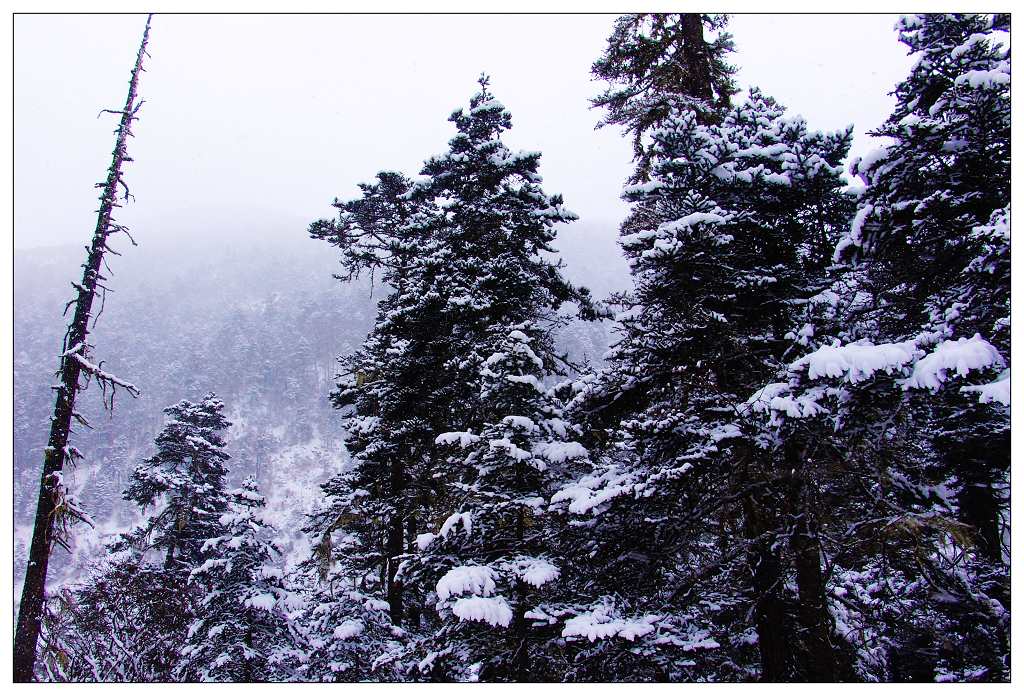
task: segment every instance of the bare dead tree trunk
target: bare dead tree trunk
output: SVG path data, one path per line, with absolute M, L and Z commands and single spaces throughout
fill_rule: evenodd
M 122 111 L 103 110 L 121 115 L 111 162 L 106 180 L 96 185 L 103 188 L 96 226 L 80 283 L 73 283 L 78 297 L 67 305 L 75 304 L 74 315 L 66 333 L 58 373 L 61 383 L 54 387 L 57 393 L 40 483 L 38 501 L 15 637 L 13 661 L 15 683 L 32 681 L 41 624 L 49 559 L 53 542 L 66 544 L 65 529 L 68 522 L 81 514 L 65 495 L 62 479 L 63 466 L 80 457 L 79 452 L 68 444 L 73 419 L 85 425 L 85 421 L 74 409 L 77 393 L 87 386 L 91 377 L 99 384 L 105 400 L 110 389 L 109 408 L 113 408 L 114 395 L 119 387 L 135 396 L 139 392 L 134 386 L 102 370 L 102 363 L 90 363 L 87 340 L 93 304 L 99 289 L 101 296 L 101 307 L 106 288 L 101 281 L 107 280 L 101 273 L 105 252 L 118 253 L 106 247 L 109 234 L 128 231 L 113 221 L 112 214 L 118 203 L 118 185 L 123 186 L 126 200 L 130 193 L 122 178 L 122 165 L 131 159 L 127 154 L 126 143 L 141 102 L 136 104 L 138 79 L 141 72 L 150 30 L 151 14 L 147 21 L 131 77 L 125 106 Z

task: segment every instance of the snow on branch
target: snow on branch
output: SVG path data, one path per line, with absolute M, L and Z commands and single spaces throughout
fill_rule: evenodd
M 824 346 L 792 363 L 790 367 L 794 371 L 806 366 L 808 378 L 813 379 L 821 377 L 842 378 L 853 384 L 869 379 L 877 372 L 883 371 L 890 374 L 899 370 L 913 362 L 919 351 L 913 341 L 908 342 L 883 344 L 858 343 Z
M 999 351 L 979 334 L 970 337 L 944 341 L 927 354 L 913 340 L 900 343 L 872 344 L 865 342 L 824 346 L 790 364 L 791 377 L 806 369 L 806 377 L 811 380 L 825 378 L 855 385 L 883 373 L 893 376 L 891 384 L 904 390 L 926 389 L 936 393 L 955 374 L 963 379 L 975 371 L 1004 368 L 1006 363 Z M 768 384 L 756 392 L 744 403 L 737 406 L 739 415 L 755 412 L 770 414 L 773 423 L 778 424 L 781 418 L 806 418 L 830 413 L 820 403 L 825 397 L 837 397 L 841 392 L 833 388 L 817 386 L 796 390 L 800 381 L 798 376 L 794 381 Z M 963 386 L 960 393 L 978 393 L 981 404 L 995 402 L 1010 406 L 1009 370 L 1004 370 L 997 380 L 987 384 Z
M 470 432 L 447 432 L 435 438 L 435 444 L 440 445 L 446 445 L 457 444 L 462 448 L 466 448 L 479 441 L 480 437 Z
M 511 608 L 506 600 L 502 597 L 475 597 L 461 598 L 452 604 L 451 610 L 453 614 L 462 620 L 483 622 L 495 627 L 509 627 L 513 617 Z
M 472 516 L 468 513 L 459 512 L 449 516 L 442 525 L 439 531 L 439 536 L 446 538 L 460 521 L 461 521 L 464 530 L 467 535 L 472 532 Z
M 72 358 L 77 362 L 81 369 L 98 382 L 106 402 L 107 389 L 110 389 L 109 409 L 113 410 L 113 400 L 117 389 L 122 388 L 134 397 L 139 396 L 140 391 L 135 385 L 112 374 L 103 370 L 100 365 L 94 364 L 83 355 L 85 348 L 84 343 L 79 343 L 61 354 L 60 358 Z
M 121 379 L 114 375 L 104 371 L 98 366 L 92 363 L 78 353 L 75 353 L 69 356 L 74 358 L 80 365 L 83 369 L 102 383 L 106 383 L 112 386 L 116 386 L 121 387 L 135 396 L 138 396 L 140 392 L 136 386 L 131 383 Z
M 512 565 L 513 572 L 521 579 L 528 584 L 538 588 L 545 584 L 560 578 L 560 569 L 549 561 L 543 558 L 523 557 L 516 560 Z
M 435 589 L 439 599 L 443 601 L 454 595 L 459 595 L 468 592 L 486 597 L 493 593 L 496 588 L 493 569 L 486 566 L 458 566 L 448 571 L 438 582 Z
M 976 333 L 973 337 L 944 341 L 935 348 L 933 352 L 916 362 L 912 375 L 904 383 L 904 389 L 913 388 L 924 388 L 937 391 L 947 379 L 948 372 L 954 370 L 961 377 L 965 377 L 972 371 L 1004 366 L 1005 362 L 997 349 Z
M 654 631 L 656 622 L 662 617 L 652 615 L 634 619 L 622 619 L 614 616 L 608 607 L 598 606 L 590 612 L 583 613 L 567 620 L 561 635 L 566 638 L 586 638 L 591 642 L 616 637 L 631 641 Z
M 1010 406 L 1010 396 L 1011 392 L 1010 385 L 1010 370 L 1006 369 L 996 381 L 982 385 L 966 386 L 961 388 L 961 393 L 978 393 L 980 403 L 985 403 L 998 402 L 1005 406 Z

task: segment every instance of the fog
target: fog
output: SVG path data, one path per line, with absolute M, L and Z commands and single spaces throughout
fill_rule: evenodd
M 615 128 L 593 129 L 600 115 L 587 102 L 602 87 L 590 79 L 589 66 L 603 49 L 613 15 L 501 16 L 467 15 L 386 16 L 364 15 L 156 15 L 153 20 L 147 69 L 139 89 L 145 103 L 135 126 L 126 178 L 135 198 L 118 216 L 142 242 L 201 234 L 239 237 L 259 231 L 304 240 L 307 222 L 332 213 L 331 200 L 356 194 L 356 184 L 387 168 L 415 174 L 426 157 L 444 150 L 454 130 L 447 118 L 453 109 L 467 103 L 481 70 L 491 75 L 493 93 L 511 110 L 514 126 L 505 139 L 511 146 L 541 150 L 546 190 L 564 194 L 568 207 L 578 213 L 592 254 L 615 255 L 614 232 L 626 209 L 618 194 L 630 169 L 631 145 Z M 129 73 L 145 19 L 143 15 L 17 15 L 14 22 L 15 248 L 87 243 L 94 225 L 97 189 L 109 162 L 116 117 L 97 112 L 122 105 Z M 738 15 L 732 21 L 740 86 L 758 85 L 818 129 L 833 130 L 855 124 L 854 156 L 873 147 L 865 132 L 883 122 L 892 105 L 888 93 L 910 66 L 889 15 Z

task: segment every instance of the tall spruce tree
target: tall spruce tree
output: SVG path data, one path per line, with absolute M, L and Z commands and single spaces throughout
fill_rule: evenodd
M 422 615 L 423 604 L 433 587 L 405 584 L 397 575 L 398 565 L 422 530 L 434 524 L 450 485 L 443 447 L 435 442 L 442 433 L 482 428 L 480 368 L 493 352 L 493 331 L 528 321 L 557 325 L 556 310 L 566 302 L 575 302 L 583 315 L 594 315 L 587 290 L 575 288 L 561 277 L 558 264 L 548 259 L 557 224 L 575 219 L 558 197 L 544 194 L 537 172 L 540 153 L 511 151 L 499 137 L 512 124 L 507 110 L 490 94 L 486 78 L 480 78 L 481 90 L 471 98 L 469 109 L 457 109 L 450 118 L 458 130 L 447 153 L 428 159 L 421 173 L 426 178 L 412 185 L 397 175 L 365 189 L 363 198 L 342 206 L 345 211 L 337 222 L 315 224 L 312 233 L 337 243 L 349 268 L 384 268 L 384 280 L 394 291 L 380 303 L 377 323 L 361 350 L 345 362 L 349 366 L 335 395 L 335 404 L 347 410 L 354 468 L 325 485 L 326 500 L 309 525 L 322 558 L 334 562 L 334 536 L 351 541 L 345 562 L 363 574 L 362 586 L 390 602 L 392 620 L 414 629 L 431 619 Z
M 402 587 L 395 579 L 399 556 L 405 552 L 429 489 L 416 485 L 424 481 L 423 458 L 431 446 L 431 424 L 445 409 L 434 400 L 444 371 L 437 352 L 430 349 L 443 327 L 437 320 L 437 299 L 425 296 L 423 258 L 431 252 L 433 218 L 428 203 L 409 200 L 410 181 L 396 172 L 380 172 L 375 183 L 362 185 L 363 197 L 336 205 L 340 211 L 337 221 L 319 221 L 310 226 L 311 236 L 325 240 L 341 249 L 345 280 L 366 273 L 377 274 L 392 291 L 379 302 L 377 320 L 361 349 L 342 359 L 343 373 L 331 400 L 346 414 L 347 446 L 355 465 L 324 483 L 324 498 L 306 528 L 323 563 L 331 564 L 332 535 L 341 528 L 347 536 L 357 535 L 359 542 L 348 546 L 344 562 L 350 571 L 364 578 L 362 587 L 389 602 L 392 623 L 402 624 L 405 611 Z
M 818 672 L 811 636 L 825 637 L 824 653 L 832 660 L 830 621 L 822 600 L 811 613 L 796 613 L 786 589 L 791 559 L 779 543 L 808 511 L 786 496 L 794 484 L 777 458 L 755 450 L 756 439 L 736 408 L 783 363 L 795 317 L 793 306 L 819 287 L 832 245 L 850 212 L 850 201 L 842 193 L 841 167 L 852 133 L 821 134 L 809 131 L 802 119 L 790 117 L 772 100 L 754 89 L 746 102 L 722 114 L 718 124 L 704 125 L 696 112 L 676 108 L 649 141 L 650 180 L 628 187 L 624 196 L 636 205 L 623 227 L 622 245 L 632 266 L 635 290 L 623 298 L 621 337 L 612 350 L 610 367 L 584 383 L 574 409 L 594 429 L 593 443 L 606 442 L 604 464 L 556 497 L 571 513 L 596 515 L 602 540 L 582 548 L 605 565 L 593 574 L 614 579 L 607 592 L 626 582 L 634 589 L 634 610 L 675 605 L 675 612 L 693 618 L 681 631 L 692 637 L 700 627 L 712 627 L 716 649 L 696 672 L 731 679 L 751 677 L 749 645 L 757 643 L 762 679 L 833 678 L 833 671 Z M 667 647 L 634 668 L 676 679 L 693 675 Z M 822 569 L 817 560 L 798 580 L 820 584 Z M 714 599 L 700 610 L 701 588 L 712 591 Z M 793 557 L 811 559 L 813 552 L 793 549 Z M 725 541 L 739 535 L 741 545 Z M 819 594 L 807 586 L 800 594 Z
M 1004 360 L 1009 360 L 1008 317 L 1005 312 L 1009 265 L 992 266 L 983 285 L 964 277 L 973 260 L 987 254 L 985 233 L 975 231 L 1009 216 L 1010 118 L 1010 67 L 1008 46 L 995 35 L 1009 30 L 1008 15 L 921 15 L 900 20 L 900 39 L 919 57 L 909 77 L 896 87 L 897 107 L 876 134 L 891 142 L 854 166 L 867 185 L 853 229 L 837 251 L 837 258 L 866 262 L 879 295 L 879 340 L 895 342 L 913 339 L 920 348 L 978 335 L 994 343 Z M 936 445 L 945 452 L 946 464 L 960 489 L 958 504 L 960 519 L 975 530 L 975 541 L 990 561 L 1002 562 L 999 509 L 1007 504 L 1001 493 L 1009 463 L 1008 414 L 985 406 L 971 405 L 968 398 L 952 395 L 936 406 Z
M 226 453 L 220 433 L 230 425 L 222 414 L 224 404 L 211 393 L 196 404 L 185 399 L 165 409 L 169 421 L 155 439 L 157 452 L 137 467 L 123 497 L 149 512 L 143 523 L 108 545 L 109 557 L 95 568 L 88 579 L 54 598 L 47 621 L 46 660 L 52 678 L 73 681 L 171 681 L 178 678 L 181 651 L 186 645 L 190 623 L 197 617 L 204 591 L 189 577 L 210 555 L 205 542 L 225 532 L 220 517 L 227 510 L 228 500 L 224 487 Z
M 205 541 L 219 536 L 224 529 L 219 517 L 227 510 L 229 499 L 225 490 L 226 462 L 229 458 L 221 433 L 231 425 L 223 415 L 224 403 L 211 393 L 195 404 L 185 399 L 165 409 L 168 420 L 155 442 L 158 451 L 135 470 L 123 497 L 143 509 L 154 505 L 154 510 L 140 527 L 123 537 L 116 548 L 129 547 L 161 553 L 164 566 L 168 571 L 188 574 L 208 557 L 208 550 L 204 550 Z
M 443 357 L 443 379 L 438 394 L 447 405 L 433 434 L 434 438 L 447 432 L 482 432 L 491 413 L 482 395 L 483 367 L 495 352 L 495 332 L 505 332 L 525 323 L 539 327 L 534 349 L 550 373 L 559 373 L 565 363 L 552 352 L 549 332 L 560 322 L 556 313 L 564 303 L 574 302 L 583 318 L 595 316 L 587 290 L 574 287 L 560 275 L 560 264 L 549 260 L 557 225 L 577 218 L 563 207 L 561 197 L 544 193 L 538 171 L 540 152 L 512 151 L 502 142 L 501 134 L 512 125 L 508 111 L 489 91 L 487 77 L 480 77 L 480 91 L 471 98 L 469 109 L 457 109 L 450 118 L 459 132 L 449 142 L 450 150 L 427 161 L 421 173 L 428 177 L 414 186 L 413 197 L 434 203 L 443 212 L 437 226 L 435 251 L 426 258 L 430 272 L 424 295 L 440 300 L 442 326 L 447 330 L 435 348 Z M 435 443 L 431 453 L 430 480 L 437 490 L 431 510 L 436 530 L 456 512 L 449 499 L 462 469 L 443 465 L 445 445 Z M 437 624 L 437 607 L 435 578 L 428 582 L 417 581 L 418 589 L 434 606 L 435 614 L 427 619 Z M 499 678 L 501 670 L 483 677 Z

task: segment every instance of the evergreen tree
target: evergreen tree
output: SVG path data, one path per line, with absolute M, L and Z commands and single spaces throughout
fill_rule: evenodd
M 902 41 L 919 57 L 909 77 L 896 87 L 897 107 L 876 134 L 892 142 L 858 163 L 854 170 L 867 184 L 853 228 L 837 249 L 837 258 L 865 262 L 879 293 L 878 340 L 889 342 L 912 340 L 921 348 L 978 335 L 994 342 L 1004 361 L 1009 358 L 1007 295 L 1009 288 L 1009 264 L 981 260 L 997 250 L 990 247 L 993 237 L 984 231 L 1009 215 L 1010 117 L 1009 85 L 1010 77 L 1009 49 L 995 35 L 1009 29 L 1008 15 L 925 15 L 903 18 L 897 27 Z M 937 446 L 946 453 L 946 464 L 960 489 L 958 504 L 961 520 L 976 530 L 976 541 L 991 562 L 1002 562 L 998 508 L 1006 506 L 999 491 L 1009 465 L 1008 415 L 984 406 L 971 406 L 967 397 L 945 397 L 936 412 Z
M 385 289 L 363 346 L 344 357 L 333 400 L 346 428 L 350 465 L 328 479 L 304 529 L 313 551 L 293 575 L 285 572 L 254 476 L 227 493 L 224 404 L 213 395 L 171 405 L 154 454 L 137 467 L 123 496 L 148 514 L 142 524 L 116 541 L 85 583 L 64 588 L 42 606 L 40 675 L 56 681 L 820 681 L 1004 681 L 1009 679 L 1009 584 L 1010 270 L 1008 15 L 921 15 L 901 19 L 896 29 L 919 61 L 896 89 L 897 107 L 876 134 L 891 142 L 851 166 L 865 187 L 847 190 L 841 174 L 852 132 L 818 133 L 755 88 L 736 105 L 723 15 L 622 16 L 592 72 L 612 85 L 593 101 L 634 138 L 636 170 L 623 196 L 632 206 L 619 238 L 632 272 L 633 290 L 614 296 L 619 330 L 605 367 L 555 383 L 578 368 L 554 347 L 571 305 L 583 320 L 599 315 L 586 290 L 567 282 L 553 256 L 556 227 L 577 217 L 541 187 L 538 152 L 511 151 L 502 140 L 512 118 L 481 76 L 479 92 L 449 118 L 456 130 L 447 151 L 425 161 L 419 181 L 386 170 L 308 231 L 339 249 L 344 282 L 367 273 Z M 294 407 L 314 350 L 300 343 L 288 371 L 255 360 L 257 378 Z M 66 361 L 113 381 L 72 347 Z M 280 336 L 267 334 L 254 344 L 280 347 Z
M 440 435 L 436 442 L 458 452 L 449 458 L 445 479 L 450 483 L 445 500 L 452 512 L 436 533 L 427 533 L 417 537 L 419 552 L 403 566 L 402 575 L 409 583 L 429 587 L 440 624 L 417 648 L 427 653 L 416 666 L 420 674 L 459 681 L 556 680 L 563 670 L 557 659 L 559 634 L 543 604 L 565 599 L 565 592 L 551 591 L 564 571 L 557 555 L 561 520 L 549 514 L 546 503 L 563 479 L 566 462 L 586 460 L 587 450 L 571 439 L 574 434 L 553 394 L 544 388 L 545 356 L 553 355 L 550 332 L 535 324 L 526 322 L 495 331 L 490 341 L 495 350 L 482 365 L 480 400 L 483 424 L 479 432 L 451 432 Z
M 306 529 L 323 558 L 330 559 L 333 532 L 343 527 L 347 538 L 359 538 L 357 543 L 349 544 L 344 559 L 345 567 L 360 577 L 362 589 L 389 602 L 392 622 L 401 624 L 404 612 L 402 586 L 395 581 L 399 555 L 405 551 L 407 537 L 415 532 L 417 515 L 426 492 L 412 483 L 423 479 L 422 461 L 429 444 L 431 420 L 440 416 L 433 397 L 443 371 L 436 352 L 430 349 L 443 327 L 437 322 L 437 299 L 423 296 L 423 255 L 429 252 L 431 221 L 427 204 L 407 200 L 411 182 L 398 173 L 381 171 L 375 184 L 363 184 L 363 197 L 337 205 L 341 212 L 337 221 L 319 221 L 311 226 L 311 236 L 327 240 L 342 250 L 343 280 L 366 272 L 382 274 L 382 281 L 394 290 L 379 303 L 377 321 L 362 348 L 342 360 L 344 369 L 332 402 L 346 412 L 347 446 L 355 465 L 323 484 L 324 497 Z
M 276 530 L 258 517 L 258 510 L 266 504 L 253 477 L 248 477 L 239 490 L 232 491 L 230 508 L 221 517 L 220 522 L 224 527 L 223 534 L 207 540 L 200 549 L 210 557 L 190 573 L 190 581 L 207 587 L 205 597 L 199 602 L 197 618 L 189 625 L 188 642 L 181 652 L 181 660 L 175 670 L 180 679 L 205 681 L 261 682 L 287 679 L 290 675 L 285 662 L 291 647 L 291 632 L 284 604 L 288 594 L 284 585 L 281 568 L 270 565 L 279 552 L 271 539 Z
M 109 545 L 110 557 L 95 568 L 89 579 L 53 600 L 47 624 L 47 663 L 52 677 L 74 681 L 168 681 L 176 679 L 180 652 L 187 641 L 189 624 L 197 615 L 202 594 L 188 577 L 210 554 L 204 547 L 207 539 L 222 534 L 221 515 L 226 511 L 228 500 L 224 487 L 226 453 L 220 433 L 230 425 L 221 413 L 225 405 L 211 393 L 197 404 L 184 400 L 165 409 L 169 421 L 155 439 L 157 452 L 137 467 L 123 496 L 143 508 L 154 507 L 144 523 Z
M 810 512 L 790 496 L 791 489 L 805 482 L 775 457 L 755 452 L 756 438 L 737 408 L 778 369 L 789 352 L 796 305 L 819 288 L 830 250 L 851 208 L 842 191 L 841 164 L 850 143 L 851 131 L 827 134 L 809 131 L 802 119 L 790 117 L 772 100 L 754 89 L 746 102 L 728 111 L 717 125 L 702 125 L 693 111 L 675 111 L 651 140 L 651 181 L 627 187 L 625 197 L 637 206 L 623 227 L 622 246 L 631 263 L 635 290 L 622 298 L 621 337 L 611 352 L 610 366 L 582 384 L 573 410 L 595 430 L 591 440 L 607 454 L 598 469 L 555 497 L 572 513 L 595 516 L 600 533 L 580 550 L 599 562 L 592 575 L 611 579 L 603 588 L 610 594 L 629 586 L 635 610 L 652 612 L 666 602 L 692 621 L 675 626 L 679 646 L 711 627 L 718 648 L 697 671 L 721 680 L 751 677 L 748 635 L 754 628 L 763 678 L 770 680 L 818 676 L 830 680 L 795 637 L 832 632 L 811 629 L 829 621 L 822 601 L 814 617 L 797 615 L 785 586 L 791 565 L 779 542 L 790 537 L 792 523 Z M 646 669 L 675 680 L 689 676 L 669 649 L 653 651 Z M 822 568 L 817 560 L 803 577 L 808 582 L 820 581 Z M 715 597 L 708 605 L 698 601 L 704 587 Z M 794 559 L 813 556 L 793 551 Z
M 436 301 L 443 337 L 432 346 L 441 367 L 439 382 L 430 399 L 443 406 L 433 421 L 424 484 L 432 493 L 427 510 L 437 526 L 457 511 L 447 497 L 452 494 L 460 472 L 444 465 L 443 445 L 436 444 L 436 437 L 447 432 L 482 432 L 490 412 L 481 388 L 482 370 L 495 351 L 495 332 L 505 332 L 525 323 L 543 328 L 533 348 L 551 374 L 560 372 L 565 361 L 552 354 L 549 332 L 561 322 L 556 313 L 565 302 L 575 303 L 583 319 L 596 316 L 586 289 L 572 287 L 560 274 L 560 264 L 550 260 L 556 225 L 577 218 L 563 207 L 561 197 L 544 193 L 538 171 L 540 153 L 508 150 L 500 136 L 512 124 L 509 112 L 490 94 L 487 77 L 480 78 L 481 91 L 471 98 L 469 109 L 457 109 L 450 118 L 459 132 L 449 141 L 450 151 L 428 160 L 421 173 L 428 178 L 415 184 L 412 197 L 432 203 L 440 212 L 434 233 L 435 245 L 427 258 L 421 295 Z M 427 602 L 436 590 L 436 579 L 424 577 L 410 581 Z M 441 615 L 426 615 L 429 630 L 444 630 L 443 606 Z M 498 678 L 502 668 L 483 677 Z
M 869 482 L 843 490 L 844 504 L 829 535 L 838 540 L 834 574 L 842 585 L 844 622 L 876 638 L 873 646 L 859 646 L 861 675 L 896 680 L 1006 679 L 1008 647 L 1008 571 L 1002 543 L 1009 450 L 1008 292 L 1009 54 L 997 37 L 1010 26 L 1003 15 L 924 15 L 900 20 L 900 38 L 919 58 L 909 77 L 896 87 L 897 107 L 878 133 L 892 142 L 852 166 L 867 184 L 849 231 L 837 247 L 835 289 L 810 304 L 820 310 L 806 327 L 804 343 L 815 350 L 791 364 L 785 382 L 767 386 L 768 408 L 783 429 L 803 429 L 840 451 L 853 453 L 849 479 Z
M 307 575 L 302 578 L 306 593 L 306 608 L 296 627 L 301 637 L 302 656 L 296 671 L 304 681 L 323 682 L 396 681 L 402 674 L 394 669 L 405 632 L 391 623 L 388 603 L 360 589 L 359 579 L 354 577 L 343 556 L 336 565 L 326 558 L 318 569 L 307 563 Z M 342 541 L 336 549 L 340 556 L 346 549 L 355 547 L 349 536 L 348 542 Z
M 340 205 L 344 212 L 337 222 L 316 222 L 310 232 L 343 248 L 343 262 L 350 273 L 382 268 L 384 281 L 395 290 L 380 303 L 377 323 L 363 347 L 345 361 L 347 368 L 334 398 L 336 405 L 350 412 L 347 422 L 355 467 L 325 484 L 325 501 L 308 527 L 320 545 L 337 530 L 356 534 L 359 540 L 346 561 L 363 574 L 365 585 L 388 599 L 393 622 L 418 625 L 425 588 L 414 588 L 409 616 L 405 617 L 405 589 L 396 576 L 401 556 L 408 553 L 446 486 L 435 439 L 440 433 L 466 429 L 479 423 L 479 367 L 490 355 L 485 346 L 493 327 L 534 319 L 556 321 L 553 314 L 564 302 L 576 302 L 583 314 L 594 315 L 587 290 L 574 288 L 561 277 L 558 264 L 547 260 L 556 224 L 575 219 L 558 197 L 544 194 L 537 172 L 540 153 L 510 151 L 499 137 L 512 124 L 508 112 L 488 91 L 486 78 L 481 78 L 481 91 L 471 99 L 469 110 L 459 109 L 450 116 L 458 131 L 448 152 L 428 160 L 421 173 L 427 178 L 412 186 L 398 174 L 380 174 L 377 184 L 364 186 L 364 198 Z
M 155 508 L 144 524 L 125 537 L 115 548 L 131 546 L 147 551 L 156 550 L 162 552 L 165 569 L 187 574 L 209 556 L 203 548 L 206 540 L 219 536 L 223 528 L 220 519 L 229 504 L 225 490 L 226 462 L 230 457 L 224 450 L 225 444 L 220 433 L 231 425 L 223 415 L 224 404 L 211 393 L 197 403 L 184 400 L 165 409 L 168 420 L 155 441 L 158 451 L 135 470 L 123 497 L 144 509 L 150 506 Z

